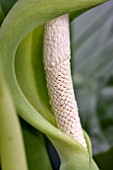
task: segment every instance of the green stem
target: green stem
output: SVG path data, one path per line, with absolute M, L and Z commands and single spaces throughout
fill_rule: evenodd
M 1 161 L 3 170 L 27 170 L 27 167 L 25 153 L 22 138 L 21 132 L 17 116 L 10 97 L 9 93 L 7 89 L 1 81 L 0 79 L 0 147 Z

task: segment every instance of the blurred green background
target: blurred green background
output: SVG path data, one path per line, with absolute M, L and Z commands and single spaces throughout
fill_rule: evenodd
M 79 17 L 72 22 L 71 25 L 72 64 L 72 71 L 74 87 L 83 126 L 83 128 L 87 131 L 91 138 L 93 148 L 93 152 L 95 159 L 99 165 L 99 167 L 103 170 L 113 169 L 113 147 L 112 149 L 113 143 L 113 1 L 111 1 L 92 9 Z
M 79 110 L 83 127 L 88 133 L 91 138 L 93 149 L 93 155 L 95 160 L 99 166 L 101 170 L 112 170 L 113 168 L 113 115 L 113 0 L 103 4 L 90 10 L 76 19 L 70 24 L 71 32 L 72 67 L 72 74 L 75 92 L 78 103 Z M 54 148 L 46 138 L 45 140 L 46 146 L 49 154 L 53 169 L 58 170 L 59 168 L 59 159 L 56 152 Z M 1 7 L 0 10 L 0 18 L 3 18 L 5 16 L 16 1 L 17 0 L 0 0 Z M 37 139 L 37 132 L 29 125 L 22 120 L 21 122 L 23 130 L 24 139 L 25 137 L 25 129 L 28 128 L 31 133 L 34 131 L 34 135 Z M 33 151 L 35 153 L 35 145 Z M 27 145 L 26 148 L 30 148 Z M 0 21 L 2 23 L 2 19 Z M 30 154 L 30 152 L 26 152 Z

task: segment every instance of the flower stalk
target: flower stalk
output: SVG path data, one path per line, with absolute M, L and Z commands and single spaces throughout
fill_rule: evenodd
M 9 91 L 6 86 L 3 80 L 3 75 L 2 77 L 0 72 L 0 152 L 1 164 L 1 168 L 4 170 L 28 170 L 26 157 L 25 152 L 24 145 L 21 132 L 19 121 L 11 98 L 10 95 Z
M 87 147 L 85 139 L 83 133 L 80 121 L 77 104 L 74 93 L 73 85 L 71 76 L 70 61 L 71 56 L 70 53 L 70 41 L 69 20 L 69 15 L 67 14 L 52 20 L 48 22 L 45 27 L 44 46 L 44 64 L 46 75 L 47 84 L 51 107 L 54 114 L 57 125 L 59 129 L 74 139 L 81 143 L 83 147 L 87 150 Z

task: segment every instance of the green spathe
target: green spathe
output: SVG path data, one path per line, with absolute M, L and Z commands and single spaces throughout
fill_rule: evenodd
M 57 149 L 60 156 L 62 162 L 61 167 L 62 170 L 71 169 L 79 170 L 84 168 L 84 170 L 95 170 L 97 169 L 96 165 L 91 163 L 92 161 L 91 155 L 76 141 L 72 139 L 62 132 L 57 129 L 53 120 L 53 116 L 49 109 L 48 102 L 45 101 L 45 104 L 42 109 L 41 100 L 43 104 L 44 102 L 41 97 L 38 96 L 40 100 L 39 108 L 36 108 L 34 102 L 30 98 L 29 93 L 23 89 L 23 81 L 24 76 L 21 72 L 21 68 L 19 69 L 20 73 L 23 78 L 20 78 L 18 70 L 19 66 L 17 61 L 14 68 L 16 50 L 20 43 L 26 35 L 30 32 L 35 28 L 41 25 L 54 18 L 64 14 L 69 13 L 71 19 L 76 17 L 85 11 L 105 1 L 106 0 L 92 0 L 94 1 L 86 0 L 87 1 L 81 0 L 64 0 L 66 1 L 58 0 L 60 1 L 54 0 L 55 1 L 49 0 L 40 1 L 38 0 L 19 0 L 9 13 L 3 23 L 1 28 L 0 37 L 0 50 L 1 52 L 0 57 L 2 65 L 0 68 L 4 75 L 7 83 L 11 92 L 13 97 L 14 103 L 21 117 L 28 122 L 33 126 L 38 129 L 46 135 L 53 143 Z M 32 83 L 31 81 L 31 85 L 34 83 L 33 87 L 36 86 L 35 77 Z M 25 75 L 29 77 L 29 73 L 24 71 Z M 28 68 L 32 69 L 31 65 L 29 66 L 29 60 L 28 64 Z M 37 80 L 37 84 L 40 84 L 41 82 Z M 18 54 L 23 52 L 19 51 L 18 50 Z M 45 90 L 41 92 L 46 93 Z M 26 88 L 28 87 L 26 82 Z M 46 111 L 48 107 L 48 113 Z M 18 74 L 16 78 L 16 73 Z

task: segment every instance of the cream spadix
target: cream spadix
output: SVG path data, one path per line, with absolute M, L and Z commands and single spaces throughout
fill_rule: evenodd
M 75 98 L 74 92 L 71 75 L 70 62 L 70 41 L 69 22 L 69 18 L 68 14 L 67 14 L 48 22 L 45 26 L 44 45 L 44 64 L 46 75 L 47 84 L 51 107 L 53 112 L 54 112 L 55 119 L 59 129 L 71 137 L 79 142 L 87 149 L 86 142 L 84 138 L 84 137 L 79 117 L 77 104 Z

